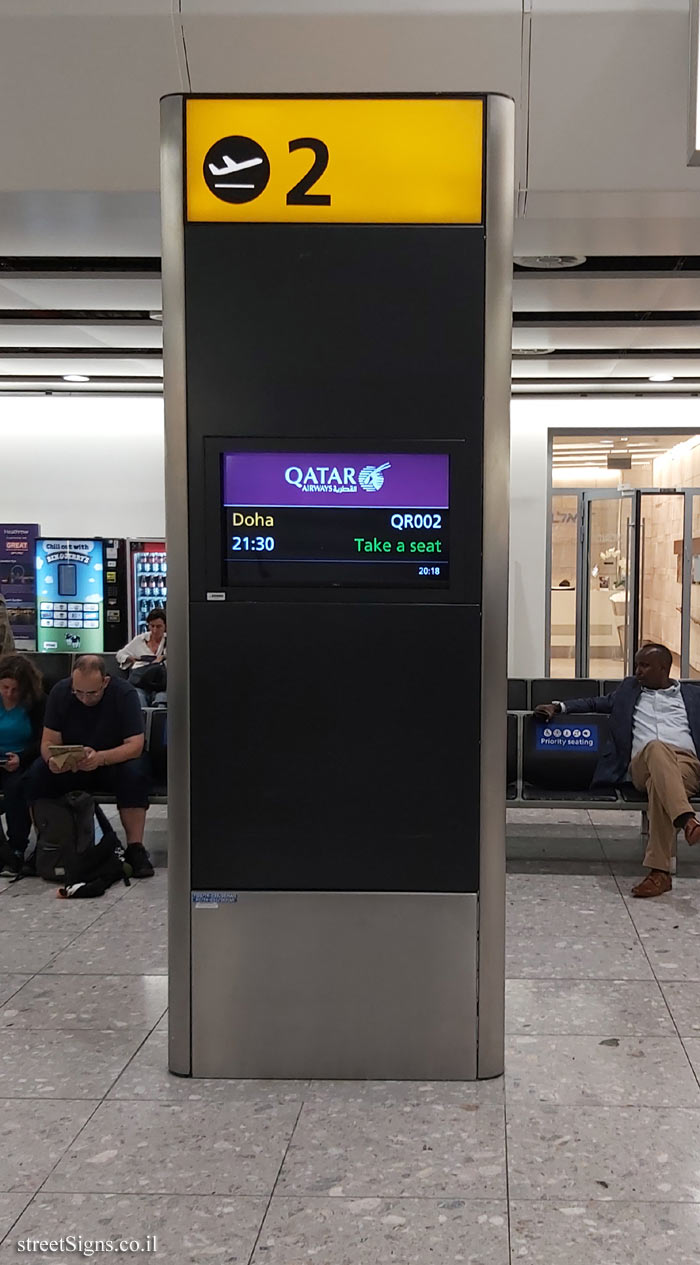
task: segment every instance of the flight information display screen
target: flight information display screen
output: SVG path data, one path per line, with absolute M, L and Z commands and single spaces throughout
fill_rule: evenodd
M 261 585 L 308 585 L 442 589 L 449 585 L 449 455 L 444 453 L 228 451 L 222 454 L 221 478 L 224 528 L 224 584 L 232 586 Z

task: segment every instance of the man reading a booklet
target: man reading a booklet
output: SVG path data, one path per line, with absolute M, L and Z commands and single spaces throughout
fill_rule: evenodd
M 71 677 L 58 682 L 51 691 L 46 707 L 40 756 L 27 773 L 25 787 L 30 805 L 43 798 L 56 798 L 76 789 L 92 793 L 106 791 L 115 794 L 119 813 L 126 836 L 126 856 L 136 878 L 152 877 L 154 870 L 143 842 L 146 812 L 148 807 L 149 778 L 144 756 L 144 723 L 139 699 L 134 687 L 127 681 L 107 676 L 102 656 L 82 655 L 76 661 Z

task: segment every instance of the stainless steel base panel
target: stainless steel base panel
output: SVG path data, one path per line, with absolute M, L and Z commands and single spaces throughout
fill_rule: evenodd
M 477 896 L 468 894 L 298 893 L 239 893 L 236 902 L 198 904 L 192 895 L 192 1072 L 195 1077 L 301 1079 L 474 1079 L 477 1066 Z

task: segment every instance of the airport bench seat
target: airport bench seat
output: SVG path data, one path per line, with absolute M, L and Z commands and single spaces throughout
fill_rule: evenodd
M 167 708 L 148 708 L 144 710 L 145 728 L 145 749 L 149 755 L 152 779 L 152 787 L 149 799 L 151 805 L 167 805 Z M 102 791 L 97 787 L 93 792 L 96 800 L 101 804 L 113 804 L 117 801 L 111 792 Z M 3 795 L 0 791 L 0 813 L 2 810 Z
M 509 712 L 527 711 L 529 704 L 529 694 L 528 681 L 524 679 L 514 678 L 509 678 L 507 684 L 507 707 Z
M 640 804 L 647 805 L 647 796 L 645 792 L 637 789 L 631 782 L 627 782 L 619 787 L 619 793 L 624 802 L 632 807 Z
M 544 703 L 548 703 L 555 699 L 566 702 L 566 699 L 598 697 L 601 692 L 599 680 L 588 678 L 539 678 L 531 680 L 530 687 L 530 704 L 532 708 Z
M 518 764 L 518 718 L 516 714 L 510 712 L 507 717 L 507 756 L 506 799 L 512 800 L 517 798 Z
M 608 716 L 592 714 L 558 718 L 548 723 L 530 715 L 523 716 L 522 739 L 522 797 L 524 801 L 591 803 L 617 802 L 617 794 L 613 787 L 591 790 L 590 785 L 598 759 L 607 739 L 608 731 Z
M 538 725 L 542 731 L 546 724 L 529 713 L 518 715 L 515 745 L 520 757 L 518 768 L 520 773 L 514 798 L 508 785 L 507 802 L 509 807 L 535 807 L 543 809 L 562 807 L 619 811 L 639 810 L 640 814 L 640 838 L 643 851 L 648 835 L 648 798 L 628 781 L 620 786 L 592 790 L 589 784 L 599 755 L 606 741 L 609 717 L 597 713 L 587 716 L 578 714 L 569 718 L 567 728 L 592 729 L 597 726 L 597 750 L 567 752 L 551 748 L 545 751 L 537 741 Z M 552 721 L 546 728 L 565 728 L 566 716 Z M 692 805 L 700 807 L 700 795 L 690 797 Z M 676 864 L 674 855 L 672 869 L 675 874 Z
M 534 801 L 538 803 L 543 803 L 580 805 L 617 803 L 618 797 L 614 789 L 609 791 L 593 790 L 548 790 L 538 787 L 524 786 L 522 796 L 524 801 Z
M 149 798 L 151 805 L 167 804 L 167 708 L 143 708 L 145 723 L 145 748 L 149 757 L 152 780 L 152 789 Z M 101 804 L 115 803 L 114 794 L 100 793 L 98 788 L 95 792 L 95 797 Z
M 627 782 L 618 788 L 620 796 L 625 805 L 631 808 L 640 807 L 644 809 L 648 809 L 648 801 L 646 793 L 637 789 L 631 782 Z M 700 805 L 700 795 L 691 795 L 689 797 L 691 804 L 696 804 Z

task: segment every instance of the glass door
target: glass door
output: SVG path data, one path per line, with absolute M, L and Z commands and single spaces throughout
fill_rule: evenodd
M 686 497 L 683 492 L 644 492 L 639 493 L 638 528 L 638 616 L 636 644 L 650 641 L 666 645 L 673 655 L 673 671 L 676 676 L 685 675 L 683 647 L 683 611 L 685 556 L 685 513 Z
M 690 522 L 690 529 L 687 535 L 689 539 L 690 569 L 688 611 L 688 676 L 692 679 L 700 679 L 700 494 L 691 493 Z
M 548 652 L 551 677 L 589 676 L 601 680 L 618 680 L 632 671 L 635 649 L 645 641 L 659 642 L 671 649 L 674 675 L 700 680 L 700 491 L 683 488 L 664 492 L 651 489 L 564 491 L 552 495 Z
M 634 507 L 634 492 L 584 492 L 584 533 L 582 568 L 582 599 L 579 623 L 582 633 L 581 675 L 601 679 L 622 679 L 629 670 L 633 615 L 631 580 L 633 553 Z
M 549 642 L 550 675 L 557 677 L 573 677 L 577 676 L 576 647 L 579 553 L 581 529 L 581 492 L 553 493 L 551 500 L 551 516 Z

